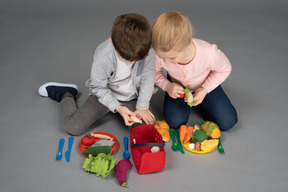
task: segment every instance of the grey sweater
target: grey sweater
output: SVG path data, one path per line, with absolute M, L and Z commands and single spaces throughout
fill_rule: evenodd
M 111 111 L 115 113 L 115 109 L 120 103 L 112 94 L 111 90 L 107 87 L 109 87 L 110 80 L 113 76 L 116 70 L 117 66 L 116 52 L 111 41 L 108 39 L 105 41 L 96 48 L 93 58 L 93 63 L 92 65 L 90 79 L 86 80 L 86 85 L 89 89 L 90 93 L 96 95 L 100 103 L 104 105 Z M 134 88 L 137 96 L 138 96 L 137 100 L 136 109 L 144 110 L 149 109 L 150 100 L 152 96 L 157 90 L 154 84 L 155 78 L 154 66 L 155 64 L 155 54 L 153 49 L 151 49 L 148 55 L 145 59 L 138 61 L 134 62 L 132 69 L 131 76 L 133 80 L 133 90 Z M 121 85 L 121 82 L 118 84 Z

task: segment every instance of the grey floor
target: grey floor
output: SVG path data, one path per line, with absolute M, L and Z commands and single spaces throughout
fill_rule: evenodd
M 288 153 L 287 140 L 288 108 L 287 104 L 288 42 L 288 2 L 280 0 L 249 0 L 233 1 L 229 0 L 185 1 L 154 1 L 150 0 L 140 1 L 133 0 L 117 1 L 68 0 L 16 1 L 1 0 L 0 5 L 0 98 L 0 191 L 4 192 L 101 191 L 212 191 L 227 192 L 236 191 L 259 192 L 280 192 L 288 190 Z M 84 83 L 89 76 L 93 53 L 97 45 L 108 38 L 114 18 L 121 14 L 133 12 L 145 15 L 151 23 L 164 11 L 179 11 L 189 16 L 196 30 L 195 37 L 217 44 L 230 59 L 233 67 L 233 71 L 223 86 L 238 111 L 239 123 L 230 131 L 222 133 L 222 142 L 226 152 L 222 156 L 216 150 L 208 154 L 196 154 L 186 151 L 185 155 L 171 150 L 171 142 L 166 144 L 167 158 L 166 166 L 163 171 L 151 174 L 138 175 L 134 166 L 128 173 L 129 189 L 121 188 L 114 177 L 104 179 L 85 172 L 81 167 L 84 160 L 78 149 L 78 144 L 82 136 L 76 136 L 73 144 L 71 162 L 67 164 L 65 160 L 55 161 L 59 140 L 62 136 L 66 140 L 63 151 L 66 151 L 69 136 L 62 128 L 59 108 L 59 104 L 49 99 L 41 98 L 37 93 L 38 86 L 48 81 L 68 82 L 78 84 L 81 94 L 77 104 L 81 105 L 87 97 L 88 91 Z M 104 131 L 114 134 L 119 140 L 120 146 L 114 157 L 121 159 L 123 148 L 122 137 L 130 135 L 121 119 L 109 113 L 91 127 L 87 132 Z M 152 105 L 157 119 L 163 119 L 162 110 L 163 92 L 159 91 L 152 99 Z M 201 117 L 193 111 L 189 124 L 193 124 Z

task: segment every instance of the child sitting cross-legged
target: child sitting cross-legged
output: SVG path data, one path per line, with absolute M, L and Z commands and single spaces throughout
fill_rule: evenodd
M 154 124 L 155 118 L 150 109 L 150 100 L 152 95 L 156 90 L 154 86 L 154 81 L 155 77 L 154 68 L 155 55 L 151 45 L 152 32 L 151 27 L 147 19 L 141 15 L 137 14 L 125 14 L 117 17 L 114 22 L 112 30 L 111 37 L 98 46 L 94 54 L 90 77 L 86 84 L 90 92 L 85 104 L 78 108 L 75 101 L 78 90 L 78 86 L 73 84 L 60 83 L 52 82 L 43 84 L 38 91 L 41 96 L 48 97 L 58 102 L 60 102 L 64 128 L 69 134 L 78 135 L 84 132 L 90 125 L 109 112 L 119 113 L 127 126 L 132 126 L 135 122 L 130 118 L 135 117 L 143 120 L 145 124 Z

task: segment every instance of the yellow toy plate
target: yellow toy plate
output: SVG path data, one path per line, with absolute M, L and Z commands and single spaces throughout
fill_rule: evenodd
M 188 142 L 185 144 L 184 144 L 181 142 L 185 149 L 186 148 L 188 151 L 192 151 L 190 152 L 201 154 L 208 153 L 214 150 L 218 145 L 217 145 L 210 150 L 206 151 L 197 151 L 189 148 L 188 146 L 191 142 L 190 141 Z

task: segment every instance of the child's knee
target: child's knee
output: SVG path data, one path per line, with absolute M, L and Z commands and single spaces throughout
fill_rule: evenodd
M 237 117 L 236 117 L 232 119 L 231 119 L 228 121 L 227 121 L 220 123 L 220 125 L 218 124 L 219 127 L 221 131 L 227 131 L 234 127 L 235 125 L 238 121 Z
M 76 136 L 80 135 L 80 133 L 81 135 L 83 131 L 82 130 L 84 129 L 82 129 L 78 126 L 75 124 L 64 124 L 64 130 L 71 135 Z
M 174 129 L 178 129 L 181 125 L 188 123 L 186 122 L 180 121 L 176 119 L 172 120 L 170 120 L 166 119 L 167 124 L 172 128 Z

